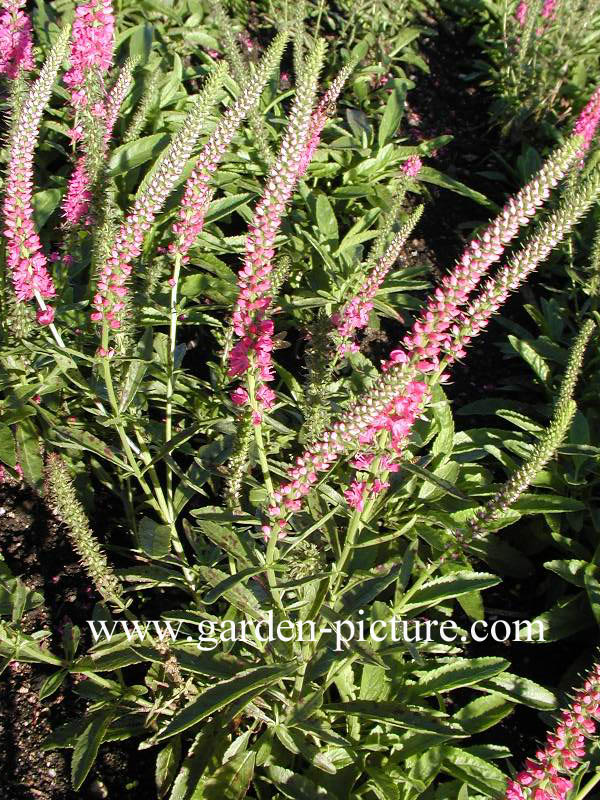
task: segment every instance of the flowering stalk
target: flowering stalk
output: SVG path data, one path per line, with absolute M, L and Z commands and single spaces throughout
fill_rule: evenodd
M 545 744 L 536 753 L 535 758 L 528 758 L 525 762 L 525 767 L 514 780 L 509 780 L 504 800 L 565 800 L 573 785 L 571 778 L 573 773 L 581 764 L 586 754 L 586 740 L 597 732 L 597 723 L 600 718 L 600 664 L 595 664 L 588 673 L 581 689 L 576 692 L 568 707 L 563 710 L 555 727 L 547 734 Z
M 220 122 L 199 155 L 195 168 L 186 183 L 176 222 L 172 228 L 176 238 L 169 248 L 170 252 L 180 252 L 183 264 L 188 262 L 188 252 L 202 229 L 205 214 L 210 201 L 212 176 L 235 135 L 238 128 L 250 111 L 255 108 L 270 76 L 280 61 L 289 35 L 285 32 L 277 35 L 269 49 L 251 77 L 242 88 L 240 96 L 224 114 Z
M 327 91 L 320 100 L 311 117 L 307 146 L 301 158 L 299 169 L 299 177 L 302 177 L 306 171 L 320 142 L 322 132 L 327 122 L 335 108 L 335 104 L 344 85 L 355 64 L 352 60 L 351 62 L 344 66 Z
M 185 119 L 182 127 L 158 162 L 149 180 L 138 194 L 128 215 L 117 232 L 110 255 L 101 267 L 92 304 L 94 310 L 91 315 L 92 322 L 103 322 L 103 350 L 107 352 L 108 338 L 108 329 L 119 330 L 122 323 L 122 313 L 125 308 L 124 298 L 128 295 L 127 282 L 132 271 L 132 263 L 140 255 L 145 237 L 167 197 L 175 186 L 190 156 L 204 126 L 208 111 L 214 102 L 226 68 L 221 64 L 211 74 L 203 90 Z
M 243 60 L 233 32 L 233 24 L 224 9 L 220 0 L 211 0 L 211 6 L 216 18 L 217 25 L 223 38 L 223 46 L 234 78 L 241 87 L 247 80 L 248 67 Z M 258 152 L 267 164 L 272 165 L 274 158 L 272 151 L 270 147 L 263 117 L 254 108 L 249 115 L 250 122 Z
M 476 517 L 470 524 L 471 536 L 480 532 L 514 503 L 530 485 L 536 476 L 551 459 L 567 434 L 577 409 L 573 397 L 576 383 L 581 370 L 585 349 L 595 326 L 594 321 L 588 320 L 583 326 L 572 347 L 567 367 L 555 403 L 555 410 L 550 424 L 540 437 L 527 461 L 520 467 L 491 499 L 477 512 Z
M 175 390 L 174 371 L 174 360 L 177 332 L 178 310 L 178 288 L 181 266 L 189 261 L 188 252 L 202 229 L 213 192 L 211 185 L 213 174 L 234 137 L 239 126 L 248 114 L 257 104 L 267 81 L 280 60 L 287 41 L 287 33 L 279 33 L 250 80 L 243 88 L 239 99 L 227 110 L 198 157 L 195 168 L 186 183 L 176 223 L 172 226 L 176 239 L 168 246 L 174 262 L 173 274 L 171 278 L 169 352 L 167 376 L 165 427 L 165 442 L 170 442 L 172 435 L 172 398 Z M 167 477 L 167 496 L 170 504 L 172 495 L 172 475 L 169 469 Z
M 122 140 L 124 144 L 135 141 L 143 130 L 150 112 L 155 104 L 158 94 L 158 88 L 162 75 L 156 68 L 149 77 L 142 96 Z
M 62 205 L 63 214 L 67 225 L 72 227 L 83 221 L 85 225 L 91 224 L 92 218 L 89 213 L 93 197 L 92 188 L 97 181 L 104 165 L 108 147 L 120 108 L 133 82 L 133 69 L 136 63 L 129 59 L 124 66 L 102 109 L 104 120 L 102 140 L 99 147 L 92 143 L 92 151 L 97 149 L 99 152 L 91 152 L 89 147 L 77 160 L 75 168 L 71 176 Z M 99 118 L 95 124 L 100 125 Z
M 363 281 L 355 295 L 343 308 L 341 312 L 332 315 L 332 321 L 336 326 L 336 334 L 339 338 L 338 351 L 340 355 L 358 351 L 359 347 L 354 338 L 354 332 L 365 327 L 368 323 L 368 317 L 374 306 L 374 300 L 388 273 L 398 258 L 403 247 L 408 237 L 422 215 L 423 209 L 422 204 L 411 213 L 405 223 L 403 223 L 387 248 Z
M 122 586 L 107 562 L 106 556 L 91 529 L 83 507 L 77 497 L 73 483 L 63 459 L 58 454 L 49 454 L 46 465 L 46 480 L 47 492 L 57 515 L 65 524 L 70 541 L 81 559 L 81 563 L 97 590 L 106 601 L 122 608 Z
M 111 0 L 92 0 L 77 6 L 72 31 L 72 44 L 69 58 L 71 67 L 64 77 L 65 84 L 71 88 L 71 100 L 76 109 L 88 106 L 89 98 L 86 92 L 86 78 L 91 71 L 102 78 L 112 64 L 114 45 L 114 17 Z
M 581 139 L 570 140 L 552 154 L 538 173 L 520 192 L 508 201 L 500 215 L 490 224 L 482 234 L 472 240 L 451 272 L 443 278 L 440 285 L 409 333 L 403 338 L 403 348 L 392 351 L 389 362 L 382 364 L 385 370 L 392 364 L 406 361 L 409 356 L 419 357 L 421 370 L 432 370 L 437 366 L 440 346 L 447 337 L 446 333 L 464 303 L 491 266 L 499 260 L 506 246 L 514 239 L 522 225 L 526 225 L 548 198 L 551 191 L 577 160 Z
M 10 139 L 3 211 L 4 221 L 4 234 L 7 241 L 7 263 L 18 301 L 26 301 L 35 298 L 39 307 L 37 319 L 40 324 L 49 325 L 58 346 L 64 346 L 59 334 L 53 324 L 54 309 L 44 301 L 55 296 L 54 283 L 46 267 L 47 263 L 39 236 L 34 226 L 32 195 L 34 149 L 38 138 L 42 113 L 49 100 L 59 69 L 66 52 L 69 38 L 69 29 L 62 29 L 38 77 L 24 100 L 12 130 Z
M 22 71 L 28 71 L 34 68 L 33 52 L 32 29 L 31 21 L 22 9 L 25 4 L 25 0 L 3 0 L 0 4 L 1 11 L 0 16 L 0 73 L 11 79 L 17 78 Z
M 304 497 L 316 482 L 318 473 L 328 469 L 347 451 L 356 448 L 362 436 L 369 435 L 375 423 L 395 399 L 403 396 L 408 386 L 422 372 L 418 354 L 413 358 L 394 363 L 383 373 L 370 390 L 347 410 L 342 421 L 338 422 L 296 460 L 296 464 L 289 472 L 290 481 L 276 489 L 282 500 L 270 504 L 281 512 L 270 516 L 282 530 L 287 526 L 286 512 L 299 510 L 297 501 Z M 481 294 L 452 327 L 444 344 L 447 354 L 441 369 L 465 354 L 465 346 L 487 326 L 492 315 L 497 311 L 507 298 L 549 254 L 593 204 L 600 189 L 600 170 L 594 170 L 588 179 L 580 184 L 576 193 L 568 195 L 553 215 L 530 240 L 524 249 L 512 257 L 494 279 L 489 279 Z
M 310 55 L 304 72 L 298 85 L 296 95 L 290 114 L 290 121 L 278 156 L 269 173 L 262 197 L 256 207 L 246 240 L 246 254 L 243 266 L 238 275 L 239 294 L 232 316 L 233 331 L 239 339 L 229 354 L 229 376 L 233 377 L 251 372 L 256 378 L 256 399 L 259 406 L 268 409 L 273 406 L 275 395 L 267 385 L 274 377 L 271 358 L 273 323 L 267 316 L 273 297 L 272 277 L 275 238 L 280 227 L 284 211 L 298 181 L 300 165 L 308 143 L 312 108 L 325 46 L 319 41 Z M 260 412 L 256 413 L 255 422 L 260 424 Z

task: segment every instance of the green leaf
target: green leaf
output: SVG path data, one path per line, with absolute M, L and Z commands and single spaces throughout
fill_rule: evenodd
M 213 201 L 210 205 L 205 218 L 205 224 L 216 221 L 232 213 L 239 208 L 243 207 L 253 195 L 249 192 L 228 195 Z
M 509 335 L 508 338 L 513 348 L 530 366 L 543 383 L 546 384 L 551 374 L 551 370 L 546 362 L 531 345 L 528 341 L 520 339 L 513 335 Z
M 577 499 L 559 496 L 545 493 L 547 494 L 522 494 L 519 499 L 513 503 L 512 508 L 517 511 L 523 514 L 548 513 L 558 513 L 580 511 L 585 509 L 585 504 Z
M 585 587 L 593 614 L 597 623 L 600 623 L 600 584 L 599 577 L 600 571 L 597 565 L 591 563 L 587 565 L 584 574 Z
M 156 739 L 161 740 L 186 730 L 240 697 L 245 696 L 248 703 L 267 687 L 277 682 L 285 676 L 293 674 L 295 667 L 291 664 L 262 666 L 245 671 L 233 679 L 216 684 L 203 692 L 197 699 L 174 716 L 172 720 Z
M 71 779 L 74 789 L 77 790 L 81 787 L 95 760 L 106 731 L 114 717 L 115 713 L 113 709 L 98 711 L 89 717 L 85 729 L 79 736 L 75 744 L 71 769 Z
M 165 797 L 175 778 L 181 758 L 181 738 L 177 736 L 172 738 L 158 754 L 156 764 L 155 776 L 157 791 L 157 795 L 160 800 Z
M 470 500 L 467 496 L 451 483 L 438 476 L 429 470 L 415 463 L 410 463 L 407 461 L 402 461 L 401 466 L 403 470 L 417 475 L 422 478 L 427 482 L 432 484 L 442 489 L 453 497 L 463 500 Z
M 154 160 L 167 144 L 170 138 L 168 134 L 153 134 L 138 139 L 115 148 L 110 157 L 107 168 L 107 177 L 114 177 L 128 172 L 133 169 L 150 160 Z
M 507 672 L 503 673 L 492 678 L 478 683 L 475 689 L 492 692 L 508 699 L 527 706 L 543 710 L 551 710 L 557 708 L 558 700 L 555 694 L 549 690 L 530 680 Z
M 587 561 L 572 559 L 566 560 L 557 560 L 543 563 L 545 568 L 552 571 L 558 575 L 564 580 L 580 588 L 585 588 L 585 578 L 584 576 L 585 570 L 588 565 Z
M 436 605 L 444 599 L 455 598 L 468 593 L 485 589 L 500 583 L 501 579 L 489 573 L 478 573 L 467 570 L 463 570 L 441 577 L 436 578 L 423 584 L 420 588 L 410 595 L 407 602 L 401 600 L 399 606 L 394 610 L 412 611 Z
M 268 567 L 263 566 L 259 567 L 251 567 L 226 577 L 218 584 L 207 592 L 203 598 L 203 602 L 207 605 L 214 603 L 218 598 L 227 593 L 227 591 L 236 586 L 237 584 L 266 570 Z
M 340 714 L 344 716 L 357 716 L 408 730 L 426 733 L 432 733 L 452 737 L 465 735 L 462 728 L 451 720 L 444 718 L 440 719 L 433 716 L 410 711 L 401 703 L 384 701 L 371 701 L 356 700 L 338 703 L 331 703 L 323 706 L 323 711 L 336 715 Z
M 17 462 L 16 456 L 15 441 L 11 430 L 9 426 L 0 423 L 0 461 L 9 466 L 14 468 Z
M 42 700 L 52 695 L 60 688 L 63 683 L 65 678 L 68 674 L 68 670 L 59 670 L 46 678 L 39 690 L 39 698 Z
M 378 145 L 381 147 L 387 143 L 392 139 L 398 128 L 402 119 L 407 91 L 407 82 L 400 79 L 394 79 L 392 82 L 392 90 L 387 102 L 385 110 L 379 127 L 378 136 Z
M 147 327 L 144 331 L 143 335 L 135 347 L 135 355 L 138 357 L 131 360 L 121 384 L 119 399 L 119 412 L 124 413 L 134 399 L 143 379 L 153 355 L 153 331 L 151 327 Z
M 139 525 L 138 534 L 138 541 L 141 548 L 144 553 L 152 558 L 161 558 L 167 555 L 170 549 L 171 535 L 170 525 L 160 524 L 144 515 Z
M 514 704 L 498 694 L 491 694 L 477 698 L 459 710 L 454 717 L 469 733 L 473 734 L 481 732 L 495 725 L 513 710 Z
M 203 796 L 204 800 L 242 800 L 247 794 L 254 772 L 256 757 L 255 752 L 243 752 L 236 755 L 216 770 L 204 786 Z
M 267 770 L 268 777 L 275 785 L 282 795 L 293 800 L 322 800 L 332 799 L 330 794 L 324 787 L 319 786 L 307 777 L 277 766 L 269 766 Z
M 131 471 L 129 466 L 125 461 L 118 457 L 112 449 L 99 438 L 85 430 L 75 427 L 59 426 L 55 426 L 52 431 L 49 441 L 56 444 L 60 447 L 82 450 L 88 450 L 117 465 L 122 469 L 128 472 Z
M 573 597 L 559 601 L 548 611 L 538 616 L 532 622 L 533 634 L 532 641 L 546 642 L 557 641 L 571 636 L 595 623 L 590 608 L 586 593 L 581 592 Z
M 213 521 L 200 519 L 198 523 L 203 534 L 212 542 L 237 560 L 244 566 L 252 566 L 252 552 L 249 546 L 246 546 L 245 535 L 235 533 L 230 529 Z M 191 515 L 195 516 L 194 511 Z
M 59 204 L 62 196 L 62 191 L 57 188 L 52 188 L 36 192 L 33 196 L 34 219 L 36 227 L 38 231 L 42 229 L 51 215 Z
M 39 491 L 43 489 L 43 464 L 40 452 L 40 443 L 38 433 L 31 419 L 24 419 L 16 426 L 16 439 L 18 458 L 26 481 L 33 487 Z
M 480 758 L 461 749 L 449 746 L 442 747 L 443 759 L 442 767 L 448 773 L 489 797 L 498 797 L 505 794 L 507 778 L 501 770 Z
M 319 194 L 316 201 L 316 219 L 318 227 L 326 240 L 331 240 L 338 241 L 339 238 L 337 220 L 332 206 L 325 194 Z
M 243 585 L 238 583 L 223 589 L 222 585 L 230 576 L 220 569 L 203 566 L 199 566 L 198 571 L 200 575 L 207 583 L 216 588 L 219 587 L 219 591 L 227 600 L 230 604 L 244 613 L 258 620 L 263 619 L 263 615 L 257 599 L 250 589 Z
M 507 660 L 495 657 L 484 657 L 475 659 L 459 658 L 423 674 L 420 674 L 418 683 L 410 687 L 411 697 L 415 698 L 479 683 L 492 677 L 505 670 L 510 665 Z
M 496 210 L 495 204 L 493 203 L 481 193 L 471 189 L 462 183 L 445 175 L 430 167 L 423 166 L 419 173 L 419 179 L 438 186 L 449 189 L 478 203 L 492 210 Z

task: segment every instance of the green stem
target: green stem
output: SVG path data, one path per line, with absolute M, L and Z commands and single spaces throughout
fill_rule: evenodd
M 279 531 L 273 526 L 268 539 L 266 555 L 267 571 L 267 580 L 274 600 L 278 607 L 283 610 L 280 591 L 276 588 L 276 577 L 272 566 L 277 557 L 277 543 Z M 274 489 L 267 458 L 265 445 L 262 433 L 262 423 L 253 424 L 254 436 L 264 481 L 269 499 L 273 497 Z M 256 380 L 251 368 L 247 375 L 247 383 L 250 406 L 255 413 L 262 414 L 256 399 Z
M 591 780 L 579 791 L 574 800 L 583 800 L 600 781 L 600 769 Z
M 169 316 L 170 320 L 169 331 L 169 345 L 167 363 L 167 377 L 165 423 L 165 446 L 172 440 L 172 431 L 173 397 L 175 389 L 175 355 L 177 332 L 178 312 L 177 308 L 178 294 L 178 285 L 181 268 L 181 253 L 176 250 L 174 261 L 173 274 L 171 280 L 171 287 Z M 166 494 L 169 522 L 174 523 L 173 494 L 173 472 L 167 463 L 166 468 Z

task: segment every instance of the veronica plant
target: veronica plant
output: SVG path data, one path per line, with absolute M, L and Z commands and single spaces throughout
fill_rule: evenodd
M 0 354 L 2 389 L 0 453 L 5 477 L 24 480 L 48 497 L 99 599 L 89 629 L 64 636 L 59 654 L 19 627 L 25 603 L 19 582 L 6 572 L 7 591 L 22 593 L 0 631 L 0 652 L 6 660 L 40 661 L 55 669 L 42 688 L 47 697 L 72 675 L 86 677 L 75 689 L 89 701 L 85 715 L 52 733 L 46 747 L 73 748 L 72 779 L 77 790 L 86 781 L 103 740 L 138 737 L 143 748 L 156 747 L 158 795 L 176 800 L 219 797 L 450 798 L 466 785 L 484 797 L 503 795 L 508 775 L 495 763 L 512 755 L 507 748 L 471 742 L 469 736 L 492 727 L 520 703 L 551 710 L 558 702 L 551 691 L 510 673 L 504 657 L 469 657 L 467 632 L 448 642 L 440 625 L 461 607 L 469 619 L 484 619 L 482 592 L 501 580 L 470 560 L 494 561 L 488 534 L 527 514 L 527 490 L 558 448 L 572 420 L 574 383 L 592 325 L 584 325 L 549 427 L 525 452 L 523 463 L 497 487 L 486 469 L 456 454 L 466 440 L 456 431 L 443 384 L 472 341 L 595 204 L 600 188 L 598 168 L 581 169 L 599 121 L 595 113 L 552 153 L 536 175 L 473 240 L 402 329 L 385 293 L 402 272 L 406 243 L 424 210 L 407 199 L 426 171 L 417 153 L 397 152 L 390 121 L 398 120 L 397 96 L 386 106 L 377 137 L 385 152 L 381 173 L 383 214 L 371 214 L 346 248 L 297 234 L 297 226 L 313 212 L 338 226 L 315 160 L 329 172 L 329 135 L 341 125 L 335 105 L 354 63 L 322 88 L 325 42 L 282 30 L 247 74 L 207 62 L 193 95 L 180 98 L 145 176 L 136 171 L 149 143 L 134 139 L 148 106 L 131 104 L 121 125 L 111 122 L 137 80 L 130 62 L 113 68 L 111 8 L 92 2 L 78 6 L 70 53 L 64 118 L 73 122 L 73 108 L 90 110 L 73 164 L 62 164 L 65 198 L 73 197 L 72 168 L 80 168 L 84 213 L 40 215 L 32 170 L 39 136 L 64 136 L 61 126 L 41 124 L 69 47 L 69 30 L 58 32 L 46 63 L 13 110 L 4 211 L 5 260 L 3 290 L 9 321 L 35 300 L 38 314 L 28 327 L 5 326 Z M 256 110 L 290 39 L 295 38 L 297 81 L 275 135 L 267 128 L 272 155 L 244 143 L 260 126 Z M 381 319 L 397 323 L 383 363 L 370 357 L 364 332 Z M 321 312 L 309 325 L 308 374 L 302 371 L 302 303 Z M 140 622 L 145 599 L 152 599 L 171 635 Z M 369 196 L 358 165 L 348 176 L 347 198 Z M 348 135 L 339 161 L 359 162 L 369 136 L 354 145 Z M 557 203 L 518 241 L 554 191 Z M 78 64 L 81 44 L 90 40 L 99 46 Z M 432 633 L 418 640 L 418 617 L 428 620 Z M 117 181 L 118 165 L 129 160 L 132 175 Z M 113 148 L 118 130 L 125 131 L 126 143 Z M 82 479 L 94 490 L 78 496 Z

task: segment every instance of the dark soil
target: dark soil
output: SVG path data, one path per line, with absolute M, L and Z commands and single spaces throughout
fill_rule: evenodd
M 97 760 L 81 791 L 73 792 L 70 783 L 71 750 L 42 751 L 41 747 L 48 734 L 64 723 L 82 714 L 86 703 L 74 693 L 72 682 L 65 682 L 59 691 L 42 701 L 38 700 L 40 685 L 54 670 L 48 666 L 13 662 L 3 674 L 0 686 L 0 800 L 100 800 L 104 798 L 132 799 L 143 794 L 148 800 L 155 796 L 154 779 L 154 751 L 137 752 L 137 742 L 109 743 L 102 746 Z M 51 631 L 50 648 L 60 655 L 60 631 L 68 621 L 80 626 L 85 640 L 86 620 L 90 618 L 93 604 L 97 599 L 59 522 L 52 517 L 41 500 L 25 486 L 0 485 L 0 552 L 14 575 L 20 577 L 27 587 L 42 593 L 45 599 L 42 605 L 26 614 L 23 623 L 25 634 L 43 630 Z

